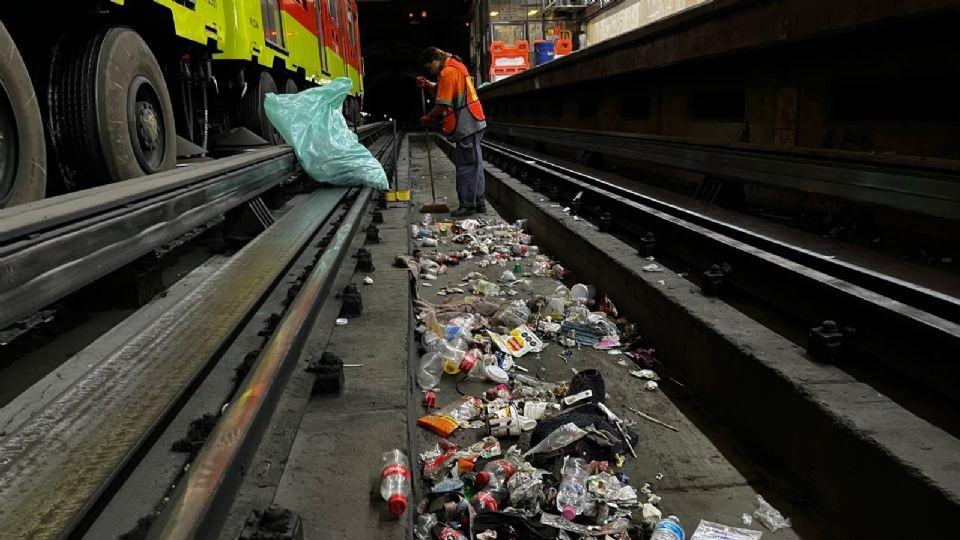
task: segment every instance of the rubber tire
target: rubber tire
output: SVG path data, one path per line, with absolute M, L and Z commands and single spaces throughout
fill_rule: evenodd
M 279 134 L 275 129 L 267 116 L 264 107 L 265 94 L 272 93 L 278 93 L 278 88 L 275 81 L 268 71 L 260 70 L 259 75 L 253 77 L 253 82 L 248 84 L 247 90 L 240 105 L 240 124 L 273 145 L 279 144 L 282 140 Z
M 128 27 L 112 27 L 93 36 L 66 36 L 56 45 L 51 64 L 49 97 L 51 138 L 64 182 L 68 189 L 82 188 L 130 179 L 174 168 L 176 164 L 176 131 L 172 104 L 165 80 L 158 62 L 146 43 L 138 33 Z M 154 170 L 144 170 L 134 152 L 127 112 L 127 95 L 131 85 L 138 76 L 149 80 L 159 98 L 164 132 L 162 161 Z
M 299 92 L 298 86 L 295 80 L 291 78 L 288 78 L 285 83 L 284 94 L 295 94 Z
M 35 91 L 24 63 L 11 37 L 1 22 L 0 24 L 0 51 L 8 51 L 0 56 L 0 92 L 5 92 L 11 106 L 17 133 L 18 151 L 15 173 L 8 192 L 4 193 L 4 187 L 0 185 L 0 208 L 43 199 L 46 194 L 46 149 L 44 137 L 43 123 Z

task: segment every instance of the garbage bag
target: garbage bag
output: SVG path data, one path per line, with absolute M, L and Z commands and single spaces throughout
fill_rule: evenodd
M 350 130 L 341 112 L 342 105 L 352 85 L 352 81 L 345 77 L 339 77 L 327 85 L 308 89 L 295 94 L 266 94 L 264 107 L 268 118 L 287 143 L 293 148 L 307 174 L 317 182 L 341 186 L 365 186 L 384 191 L 388 189 L 387 176 L 382 166 L 366 147 L 359 143 L 357 135 Z

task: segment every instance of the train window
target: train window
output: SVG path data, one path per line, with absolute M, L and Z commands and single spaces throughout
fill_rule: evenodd
M 327 0 L 327 9 L 328 15 L 334 27 L 339 27 L 338 6 L 338 0 Z
M 623 96 L 620 100 L 620 114 L 623 119 L 650 119 L 650 96 Z
M 284 37 L 281 18 L 279 0 L 261 0 L 262 15 L 263 21 L 263 30 L 266 41 L 279 46 L 284 47 Z
M 353 12 L 349 4 L 346 11 L 347 19 L 347 29 L 350 46 L 355 46 L 354 23 L 354 19 Z
M 316 20 L 317 28 L 319 54 L 321 63 L 321 71 L 326 74 L 329 74 L 329 69 L 326 51 L 325 32 L 324 34 L 321 0 L 310 0 L 313 4 Z

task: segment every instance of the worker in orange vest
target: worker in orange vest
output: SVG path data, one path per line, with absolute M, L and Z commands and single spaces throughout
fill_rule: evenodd
M 471 76 L 460 58 L 435 47 L 429 47 L 421 54 L 421 64 L 426 72 L 439 78 L 436 84 L 422 76 L 417 78 L 417 86 L 436 93 L 436 105 L 421 118 L 421 125 L 429 125 L 437 119 L 442 119 L 442 129 L 449 139 L 455 146 L 454 155 L 456 167 L 456 184 L 459 202 L 459 207 L 450 214 L 456 218 L 486 212 L 485 197 L 485 184 L 481 148 L 483 133 L 486 127 L 485 116 Z

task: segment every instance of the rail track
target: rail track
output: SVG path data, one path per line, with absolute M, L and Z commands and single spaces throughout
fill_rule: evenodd
M 960 299 L 860 266 L 761 234 L 568 168 L 497 143 L 484 142 L 485 156 L 491 163 L 540 192 L 611 229 L 634 238 L 635 242 L 663 255 L 667 254 L 697 269 L 690 278 L 700 285 L 709 280 L 721 280 L 724 286 L 741 290 L 814 329 L 830 319 L 849 330 L 842 337 L 843 353 L 865 355 L 956 400 L 959 396 L 955 383 L 960 377 L 960 367 L 955 358 L 960 346 Z M 717 273 L 715 266 L 733 268 L 733 272 Z M 914 359 L 907 364 L 903 360 L 906 356 Z
M 954 415 L 958 326 L 951 318 L 956 300 L 936 291 L 926 290 L 799 248 L 667 202 L 637 193 L 586 173 L 584 167 L 574 171 L 518 149 L 485 142 L 487 197 L 506 216 L 523 219 L 539 247 L 558 256 L 579 281 L 589 282 L 615 302 L 621 315 L 636 323 L 646 347 L 655 348 L 661 374 L 676 391 L 697 402 L 747 456 L 785 478 L 798 495 L 823 511 L 840 530 L 847 516 L 862 516 L 840 534 L 882 537 L 890 534 L 878 512 L 887 491 L 912 494 L 903 502 L 930 517 L 929 530 L 947 536 L 960 503 L 960 484 L 953 467 L 960 448 L 960 432 Z M 820 322 L 833 317 L 841 328 L 831 334 Z M 448 154 L 453 149 L 440 140 Z
M 184 484 L 191 486 L 187 507 L 179 505 L 181 492 L 174 493 L 175 528 L 162 519 L 153 533 L 163 538 L 181 537 L 182 528 L 210 530 L 222 515 L 215 510 L 231 497 L 223 482 L 205 483 L 214 474 L 234 471 L 257 441 L 314 320 L 341 269 L 348 270 L 349 250 L 367 215 L 373 192 L 366 188 L 320 187 L 299 196 L 295 205 L 153 320 L 115 342 L 115 346 L 53 395 L 41 396 L 29 418 L 5 411 L 6 431 L 0 442 L 0 538 L 81 538 L 97 519 L 188 401 L 210 383 L 207 377 L 239 338 L 259 333 L 258 307 L 271 304 L 283 315 L 237 392 L 217 398 L 230 405 L 211 439 L 217 447 L 202 451 Z M 208 220 L 302 174 L 289 147 L 251 152 L 149 178 L 14 208 L 0 219 L 0 265 L 3 269 L 1 324 L 11 323 L 180 236 Z M 387 169 L 392 166 L 394 138 L 380 136 L 387 126 L 378 124 L 360 134 Z M 203 473 L 203 495 L 217 504 L 198 503 L 194 470 Z M 219 469 L 213 472 L 207 461 L 208 452 L 214 452 Z M 232 444 L 221 446 L 225 436 Z

